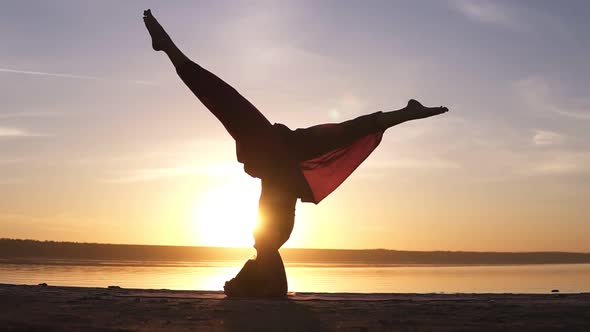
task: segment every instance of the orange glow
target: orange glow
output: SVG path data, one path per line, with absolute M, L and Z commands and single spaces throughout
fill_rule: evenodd
M 251 247 L 253 243 L 252 233 L 257 221 L 258 198 L 260 193 L 259 183 L 246 178 L 242 177 L 232 179 L 221 185 L 210 190 L 205 197 L 195 201 L 192 220 L 194 232 L 201 245 L 212 246 L 241 247 Z

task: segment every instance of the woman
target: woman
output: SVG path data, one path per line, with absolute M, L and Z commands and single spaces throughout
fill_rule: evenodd
M 227 296 L 285 296 L 287 292 L 287 282 L 283 263 L 278 250 L 288 239 L 293 229 L 296 203 L 298 198 L 305 202 L 318 203 L 340 185 L 368 156 L 379 145 L 384 130 L 406 121 L 428 117 L 447 112 L 447 108 L 442 107 L 428 108 L 411 99 L 405 107 L 396 111 L 375 113 L 363 116 L 338 124 L 325 124 L 303 129 L 292 130 L 281 124 L 272 124 L 248 101 L 233 88 L 213 74 L 193 62 L 181 52 L 148 9 L 143 18 L 152 40 L 152 49 L 164 52 L 170 59 L 180 77 L 201 102 L 217 117 L 236 142 L 237 160 L 242 163 L 247 174 L 261 179 L 262 189 L 259 204 L 259 220 L 254 232 L 256 259 L 248 260 L 237 276 L 225 284 L 224 289 Z

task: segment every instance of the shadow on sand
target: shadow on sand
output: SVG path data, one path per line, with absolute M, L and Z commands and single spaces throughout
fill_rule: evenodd
M 311 309 L 303 303 L 296 301 L 285 299 L 230 299 L 226 298 L 218 302 L 213 310 L 215 319 L 221 320 L 217 324 L 224 326 L 224 330 L 229 331 L 258 331 L 262 330 L 273 331 L 327 331 L 327 330 Z

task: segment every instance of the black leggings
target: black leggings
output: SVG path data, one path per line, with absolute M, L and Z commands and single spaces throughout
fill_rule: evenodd
M 257 108 L 228 84 L 212 73 L 193 62 L 188 62 L 176 68 L 179 76 L 200 101 L 216 116 L 236 142 L 246 145 L 251 142 L 256 143 L 279 139 L 275 128 Z M 315 158 L 328 152 L 348 145 L 359 138 L 383 129 L 380 120 L 381 111 L 371 114 L 361 116 L 351 120 L 336 124 L 311 126 L 312 127 L 286 131 L 280 138 L 291 156 L 299 162 Z

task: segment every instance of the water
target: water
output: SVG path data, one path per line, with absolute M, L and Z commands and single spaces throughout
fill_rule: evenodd
M 555 288 L 564 293 L 590 292 L 590 264 L 535 265 L 487 266 L 379 266 L 324 264 L 287 264 L 286 268 L 289 281 L 289 290 L 296 292 L 328 292 L 385 293 L 548 293 Z M 70 261 L 54 261 L 49 264 L 12 264 L 0 263 L 0 283 L 35 285 L 44 282 L 50 285 L 106 287 L 112 284 L 127 288 L 166 289 L 189 290 L 221 290 L 224 282 L 234 276 L 241 266 L 242 262 L 226 262 L 176 263 L 95 261 L 91 263 Z

